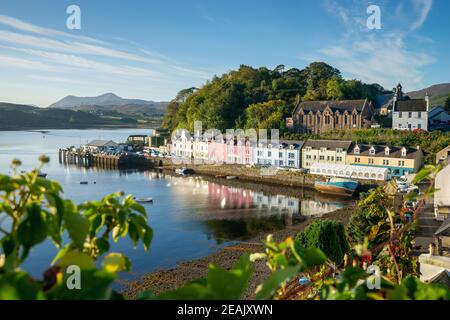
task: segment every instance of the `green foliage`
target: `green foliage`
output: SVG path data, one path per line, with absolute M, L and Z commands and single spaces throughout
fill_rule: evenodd
M 128 236 L 137 245 L 140 241 L 148 251 L 152 237 L 152 230 L 148 225 L 145 209 L 134 201 L 131 196 L 125 197 L 120 193 L 109 195 L 100 201 L 87 202 L 77 206 L 72 201 L 63 199 L 61 195 L 63 191 L 60 185 L 56 182 L 40 178 L 37 173 L 48 160 L 48 157 L 40 157 L 41 166 L 30 173 L 16 174 L 20 161 L 13 161 L 13 176 L 0 175 L 0 222 L 5 220 L 9 223 L 6 229 L 0 226 L 0 299 L 107 299 L 118 296 L 111 290 L 111 285 L 116 278 L 117 272 L 130 271 L 131 263 L 128 258 L 119 253 L 108 253 L 111 240 L 115 241 Z M 52 241 L 58 250 L 51 266 L 44 273 L 44 280 L 34 280 L 20 268 L 32 249 L 39 244 L 48 240 Z M 69 290 L 65 281 L 69 276 L 65 270 L 71 266 L 77 266 L 81 271 L 81 290 Z M 68 233 L 68 242 L 63 241 L 63 233 Z M 101 260 L 100 268 L 95 267 L 97 260 Z
M 444 106 L 446 110 L 450 112 L 450 94 L 445 100 Z
M 273 70 L 263 67 L 257 69 L 243 65 L 237 70 L 227 73 L 219 77 L 215 77 L 198 90 L 187 89 L 180 92 L 177 97 L 169 106 L 164 121 L 164 127 L 172 130 L 176 128 L 183 128 L 193 131 L 194 121 L 202 121 L 204 129 L 214 128 L 222 131 L 243 126 L 257 128 L 278 128 L 284 131 L 284 118 L 291 113 L 299 96 L 304 100 L 358 98 L 372 98 L 377 94 L 384 91 L 379 85 L 367 85 L 355 80 L 346 81 L 341 78 L 340 71 L 322 62 L 314 62 L 302 70 L 294 68 L 288 70 L 282 65 L 278 66 Z
M 344 256 L 349 250 L 349 246 L 346 237 L 344 227 L 340 222 L 328 220 L 317 220 L 311 224 L 302 232 L 296 236 L 295 243 L 298 248 L 318 248 L 334 262 L 338 265 L 342 263 Z

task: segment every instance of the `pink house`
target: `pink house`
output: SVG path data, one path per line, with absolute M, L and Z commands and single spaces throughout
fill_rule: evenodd
M 237 141 L 233 139 L 228 141 L 224 139 L 222 140 L 212 140 L 209 145 L 208 152 L 208 157 L 210 162 L 215 163 L 238 164 L 242 165 L 253 164 L 253 148 L 251 143 L 248 139 L 242 140 Z

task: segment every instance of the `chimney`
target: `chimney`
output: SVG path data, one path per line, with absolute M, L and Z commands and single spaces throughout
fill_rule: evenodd
M 426 104 L 426 108 L 427 112 L 429 111 L 430 103 L 430 99 L 427 91 L 425 97 Z

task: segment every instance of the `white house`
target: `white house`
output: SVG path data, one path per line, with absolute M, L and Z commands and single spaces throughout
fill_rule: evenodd
M 193 139 L 192 148 L 192 155 L 195 161 L 196 160 L 197 160 L 201 162 L 205 162 L 209 159 L 208 154 L 208 152 L 210 141 L 209 139 L 200 135 L 198 135 Z
M 187 130 L 179 130 L 173 134 L 172 139 L 172 146 L 171 151 L 173 156 L 179 159 L 193 159 L 193 150 L 194 140 L 191 135 Z
M 301 168 L 301 149 L 304 143 L 303 141 L 293 141 L 283 140 L 278 143 L 273 143 L 269 141 L 264 141 L 262 140 L 258 142 L 256 149 L 254 147 L 254 163 L 258 165 L 267 165 L 277 167 Z
M 393 99 L 392 128 L 396 130 L 410 130 L 410 131 L 419 129 L 428 131 L 428 114 L 430 103 L 428 94 L 424 99 L 411 99 L 408 97 L 403 95 L 402 86 L 399 84 L 395 90 L 395 94 Z

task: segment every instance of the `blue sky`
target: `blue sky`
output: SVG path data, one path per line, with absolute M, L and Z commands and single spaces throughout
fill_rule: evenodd
M 0 0 L 0 101 L 36 104 L 44 107 L 67 95 L 93 96 L 108 92 L 113 92 L 124 97 L 152 100 L 171 100 L 180 89 L 201 85 L 215 74 L 219 75 L 245 64 L 257 67 L 264 66 L 271 68 L 281 64 L 291 67 L 303 68 L 313 61 L 324 61 L 340 69 L 344 77 L 379 83 L 389 89 L 400 81 L 407 91 L 419 89 L 432 84 L 450 81 L 450 18 L 450 1 L 443 0 L 262 0 L 131 0 L 126 2 L 117 0 L 58 0 L 25 1 L 21 0 Z M 381 8 L 382 30 L 368 30 L 366 8 L 373 3 Z M 66 8 L 74 3 L 81 8 L 81 30 L 68 30 Z

